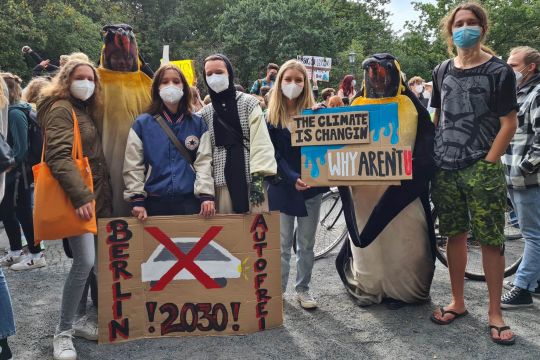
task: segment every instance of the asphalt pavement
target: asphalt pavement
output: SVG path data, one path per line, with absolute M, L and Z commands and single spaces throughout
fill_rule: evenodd
M 81 360 L 130 359 L 367 359 L 540 359 L 539 297 L 534 307 L 505 312 L 507 322 L 517 334 L 516 346 L 506 347 L 496 345 L 490 340 L 487 325 L 487 288 L 484 282 L 466 281 L 466 300 L 470 314 L 448 326 L 439 326 L 428 321 L 432 309 L 449 301 L 450 285 L 446 268 L 438 262 L 431 293 L 432 302 L 391 310 L 383 305 L 362 308 L 356 305 L 345 292 L 333 265 L 336 252 L 327 257 L 316 261 L 311 285 L 320 307 L 313 311 L 304 311 L 293 299 L 291 285 L 285 297 L 284 325 L 280 328 L 244 336 L 191 337 L 138 340 L 116 345 L 102 345 L 82 339 L 75 339 L 74 343 Z M 64 255 L 60 242 L 45 242 L 48 267 L 20 272 L 4 269 L 11 291 L 18 334 L 9 339 L 16 360 L 52 359 L 52 338 L 58 321 L 62 287 L 72 262 Z M 0 250 L 9 245 L 2 229 L 0 236 Z M 290 278 L 295 276 L 294 265 Z

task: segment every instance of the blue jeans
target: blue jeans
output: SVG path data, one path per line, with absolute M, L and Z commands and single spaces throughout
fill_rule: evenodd
M 540 186 L 523 190 L 509 189 L 510 197 L 517 215 L 520 228 L 525 240 L 525 244 L 522 262 L 519 266 L 513 284 L 520 288 L 534 291 L 540 279 Z
M 311 278 L 314 259 L 314 254 L 313 250 L 315 242 L 315 234 L 319 218 L 322 194 L 320 194 L 304 202 L 309 216 L 303 217 L 290 216 L 285 214 L 280 214 L 281 238 L 281 260 L 282 282 L 282 291 L 285 292 L 288 280 L 290 267 L 291 250 L 293 243 L 295 218 L 298 222 L 297 235 L 297 242 L 296 263 L 297 267 L 296 284 L 295 288 L 297 292 L 308 291 Z
M 7 337 L 15 334 L 15 327 L 13 315 L 10 295 L 2 268 L 0 266 L 0 339 L 7 338 Z

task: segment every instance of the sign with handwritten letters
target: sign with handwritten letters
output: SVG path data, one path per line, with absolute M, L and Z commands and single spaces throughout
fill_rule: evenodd
M 141 338 L 196 335 L 230 335 L 251 333 L 280 326 L 283 322 L 280 265 L 281 267 L 279 214 L 275 213 L 246 215 L 220 215 L 207 219 L 195 216 L 150 217 L 144 223 L 132 218 L 100 219 L 98 227 L 99 284 L 99 299 L 98 322 L 100 343 L 115 343 Z
M 399 184 L 401 180 L 412 179 L 412 150 L 410 144 L 401 144 L 397 102 L 384 104 L 368 105 L 312 110 L 304 110 L 301 116 L 294 117 L 289 124 L 292 146 L 301 146 L 302 161 L 301 165 L 302 179 L 310 186 L 339 186 L 369 184 L 385 184 L 392 185 Z
M 346 112 L 330 114 L 309 114 L 293 117 L 290 128 L 292 135 L 292 146 L 298 146 L 324 145 L 339 144 L 349 144 L 370 143 L 369 124 L 369 113 L 365 111 L 352 112 Z
M 328 82 L 332 65 L 332 59 L 330 58 L 315 56 L 305 56 L 298 55 L 297 60 L 301 61 L 305 66 L 308 73 L 308 79 L 313 80 Z

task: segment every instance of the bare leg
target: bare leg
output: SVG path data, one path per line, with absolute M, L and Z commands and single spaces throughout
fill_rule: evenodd
M 447 254 L 448 266 L 451 284 L 452 298 L 452 302 L 445 307 L 445 310 L 451 310 L 459 314 L 463 313 L 466 310 L 464 302 L 464 278 L 467 261 L 467 240 L 468 232 L 450 237 L 447 242 Z M 444 321 L 451 321 L 455 316 L 448 313 L 443 316 L 438 308 L 434 314 L 435 318 Z
M 485 273 L 489 296 L 489 308 L 488 312 L 489 324 L 500 327 L 505 325 L 503 320 L 502 313 L 500 306 L 502 287 L 504 276 L 505 257 L 501 253 L 500 247 L 498 246 L 482 245 L 482 258 L 484 271 Z M 514 335 L 510 330 L 506 330 L 501 333 L 501 339 L 509 339 Z M 492 333 L 495 338 L 499 338 L 496 329 L 491 329 Z

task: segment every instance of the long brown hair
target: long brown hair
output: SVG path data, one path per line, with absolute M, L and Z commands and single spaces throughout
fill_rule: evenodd
M 478 3 L 474 2 L 466 2 L 457 6 L 444 17 L 441 21 L 441 29 L 443 37 L 446 39 L 448 52 L 450 56 L 454 56 L 454 45 L 452 36 L 453 34 L 453 24 L 457 13 L 462 10 L 467 10 L 472 12 L 479 21 L 479 25 L 483 31 L 482 37 L 480 41 L 483 42 L 485 39 L 489 29 L 489 19 L 487 11 Z M 496 53 L 482 42 L 481 49 L 489 54 L 493 55 Z
M 166 71 L 171 70 L 177 72 L 181 80 L 183 87 L 183 95 L 180 101 L 178 110 L 185 114 L 190 116 L 192 111 L 192 96 L 190 87 L 183 73 L 176 65 L 170 64 L 165 64 L 158 69 L 155 74 L 153 80 L 151 90 L 152 101 L 146 112 L 152 115 L 158 114 L 163 111 L 165 106 L 159 94 L 161 82 Z
M 268 106 L 268 122 L 275 127 L 279 127 L 286 128 L 288 119 L 287 116 L 286 99 L 281 90 L 281 86 L 284 75 L 285 72 L 290 69 L 295 69 L 302 73 L 304 80 L 304 87 L 302 92 L 299 97 L 295 99 L 296 107 L 296 114 L 299 114 L 304 109 L 313 107 L 315 103 L 310 82 L 308 78 L 307 71 L 304 65 L 296 59 L 286 61 L 281 67 L 278 72 L 274 87 L 270 93 L 270 98 Z
M 93 110 L 100 104 L 101 98 L 101 86 L 98 74 L 95 67 L 91 62 L 79 58 L 75 58 L 70 60 L 63 66 L 62 66 L 57 74 L 52 80 L 50 84 L 44 86 L 41 91 L 41 98 L 50 97 L 55 97 L 59 99 L 65 99 L 69 100 L 73 98 L 70 91 L 71 82 L 70 77 L 79 66 L 87 66 L 91 68 L 94 74 L 95 89 L 93 94 L 86 102 Z

